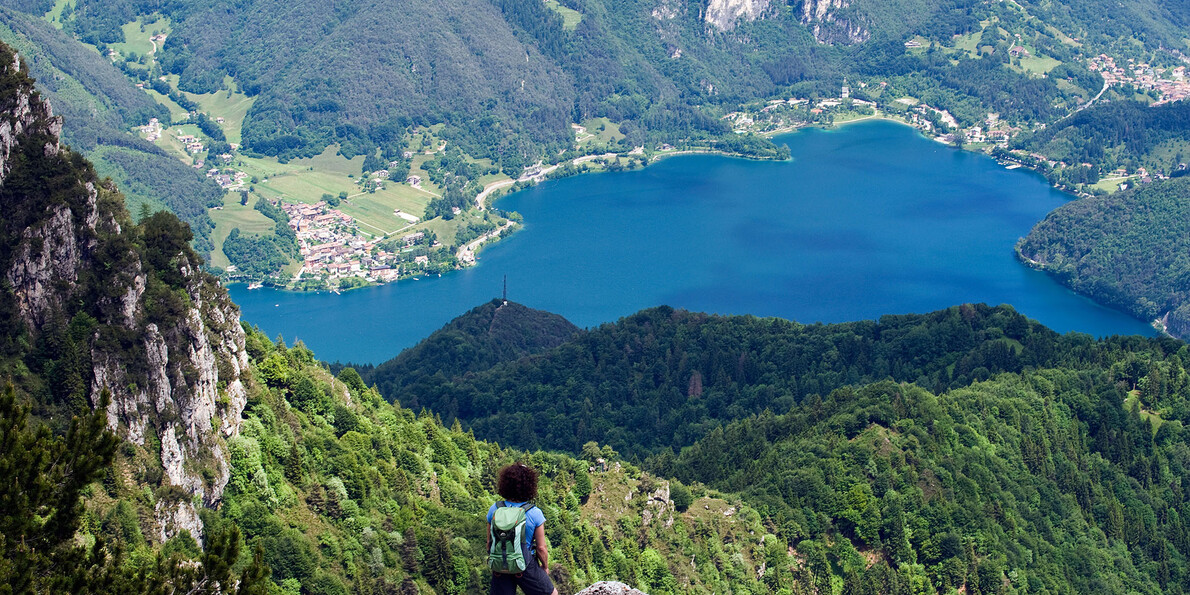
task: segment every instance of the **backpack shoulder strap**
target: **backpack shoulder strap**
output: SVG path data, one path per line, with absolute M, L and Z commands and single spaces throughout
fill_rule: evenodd
M 496 508 L 501 508 L 506 507 L 508 506 L 507 501 L 499 501 L 495 504 Z
M 520 506 L 526 513 L 536 507 L 536 505 L 531 502 L 526 502 L 520 505 Z

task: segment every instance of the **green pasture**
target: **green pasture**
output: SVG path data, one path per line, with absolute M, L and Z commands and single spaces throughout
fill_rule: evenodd
M 1019 67 L 1024 71 L 1041 74 L 1047 73 L 1062 63 L 1058 60 L 1047 56 L 1037 55 L 1031 55 L 1019 58 Z
M 545 5 L 562 16 L 563 20 L 563 29 L 570 31 L 575 30 L 577 26 L 582 19 L 583 15 L 579 12 L 570 8 L 563 6 L 556 0 L 545 0 Z
M 219 124 L 226 136 L 229 143 L 234 143 L 238 144 L 242 142 L 242 125 L 247 113 L 255 102 L 256 97 L 251 97 L 228 90 L 207 94 L 200 94 L 184 93 L 185 96 L 199 104 L 201 109 L 205 113 L 213 120 L 220 117 L 225 120 Z
M 68 7 L 74 7 L 75 3 L 75 0 L 56 0 L 55 4 L 50 11 L 45 14 L 43 18 L 50 23 L 57 29 L 62 29 L 63 25 L 61 19 L 63 11 Z
M 224 205 L 222 209 L 210 209 L 209 213 L 216 226 L 212 234 L 212 239 L 214 246 L 210 261 L 212 265 L 221 268 L 225 268 L 230 264 L 222 249 L 223 244 L 233 228 L 239 228 L 244 234 L 268 235 L 273 233 L 275 228 L 275 222 L 253 208 L 260 197 L 253 194 L 249 194 L 249 201 L 247 205 L 240 205 L 241 196 L 239 192 L 227 194 L 224 199 Z

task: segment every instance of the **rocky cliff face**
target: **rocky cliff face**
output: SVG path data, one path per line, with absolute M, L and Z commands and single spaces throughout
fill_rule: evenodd
M 709 24 L 722 31 L 732 30 L 740 20 L 753 21 L 759 18 L 763 18 L 769 9 L 771 0 L 709 0 L 704 16 L 705 21 Z
M 57 321 L 70 321 L 71 328 L 85 328 L 80 389 L 95 408 L 109 392 L 108 423 L 119 435 L 161 459 L 163 486 L 174 486 L 172 499 L 157 502 L 157 538 L 164 540 L 185 528 L 201 540 L 202 528 L 194 505 L 217 506 L 229 477 L 225 440 L 238 432 L 247 393 L 243 384 L 248 362 L 238 310 L 214 278 L 200 271 L 200 261 L 183 241 L 133 225 L 115 188 L 99 180 L 83 158 L 59 146 L 60 121 L 35 91 L 16 54 L 0 44 L 0 197 L 6 213 L 0 228 L 0 270 L 8 290 L 1 298 L 21 339 L 13 344 L 38 345 Z
M 850 6 L 849 0 L 802 0 L 800 21 L 810 28 L 817 42 L 825 44 L 855 44 L 864 42 L 870 37 L 870 33 L 859 18 L 850 15 L 847 10 Z

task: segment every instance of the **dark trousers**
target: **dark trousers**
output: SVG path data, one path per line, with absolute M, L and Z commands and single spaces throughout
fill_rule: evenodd
M 550 595 L 554 589 L 552 581 L 546 572 L 542 569 L 534 555 L 526 555 L 526 570 L 518 575 L 492 573 L 490 595 L 514 595 L 518 586 L 527 595 Z

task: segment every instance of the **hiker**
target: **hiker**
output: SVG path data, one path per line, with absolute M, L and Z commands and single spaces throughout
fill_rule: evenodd
M 490 595 L 514 595 L 518 586 L 527 595 L 559 595 L 548 574 L 548 552 L 544 529 L 545 518 L 541 510 L 531 503 L 537 494 L 538 471 L 517 462 L 501 469 L 498 476 L 497 491 L 504 499 L 493 504 L 487 515 L 489 526 L 488 537 L 489 567 L 492 572 Z

